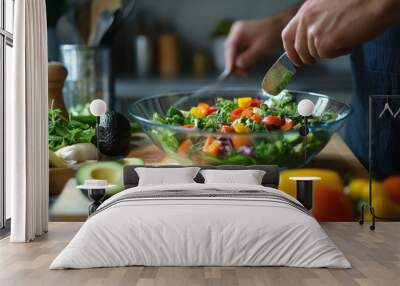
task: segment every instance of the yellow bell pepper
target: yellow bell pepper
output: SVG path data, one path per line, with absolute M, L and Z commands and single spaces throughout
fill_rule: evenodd
M 196 107 L 192 107 L 190 111 L 191 114 L 197 118 L 204 118 L 206 115 L 206 110 L 202 108 Z
M 321 188 L 325 187 L 342 191 L 344 187 L 341 179 L 339 175 L 335 172 L 331 170 L 321 169 L 292 169 L 281 172 L 280 176 L 280 180 L 279 189 L 292 196 L 296 198 L 296 182 L 289 179 L 290 177 L 305 176 L 314 176 L 322 178 L 320 181 L 316 181 L 314 187 L 317 188 L 321 187 Z
M 252 101 L 252 98 L 250 97 L 240 97 L 242 98 L 238 98 L 238 106 L 241 108 L 245 108 L 249 107 Z
M 244 124 L 239 122 L 239 123 L 236 124 L 234 128 L 236 133 L 249 133 L 251 131 L 249 127 L 248 127 Z
M 381 183 L 376 181 L 372 181 L 372 204 L 375 210 L 376 216 L 389 217 L 400 216 L 400 205 L 395 203 L 390 197 L 387 191 Z M 347 188 L 347 191 L 353 200 L 363 201 L 367 204 L 369 197 L 369 183 L 368 179 L 353 179 Z M 364 213 L 365 215 L 365 220 L 371 220 L 371 214 L 367 208 Z

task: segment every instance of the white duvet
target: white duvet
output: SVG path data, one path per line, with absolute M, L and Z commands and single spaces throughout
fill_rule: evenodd
M 173 185 L 137 187 L 126 190 L 112 197 L 101 205 L 98 213 L 88 219 L 68 245 L 51 264 L 50 269 L 108 267 L 135 265 L 156 266 L 280 266 L 350 268 L 350 264 L 313 217 L 293 206 L 278 201 L 259 198 L 233 197 L 191 197 L 155 198 L 117 201 L 122 198 L 138 192 L 154 191 L 183 190 L 205 192 L 210 189 L 221 191 L 240 191 L 253 190 L 264 191 L 271 195 L 283 197 L 299 203 L 279 190 L 253 185 L 201 184 Z

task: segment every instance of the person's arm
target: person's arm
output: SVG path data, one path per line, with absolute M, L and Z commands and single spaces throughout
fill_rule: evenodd
M 331 58 L 350 53 L 353 48 L 376 36 L 390 26 L 400 22 L 400 17 L 398 12 L 400 8 L 400 1 L 396 0 L 313 0 L 307 0 L 288 24 L 282 32 L 282 38 L 285 49 L 289 57 L 296 65 L 311 64 L 318 58 Z
M 276 15 L 258 20 L 237 21 L 233 25 L 226 42 L 225 57 L 226 68 L 229 70 L 236 70 L 245 71 L 252 67 L 260 58 L 275 51 L 281 46 L 281 40 L 280 36 L 283 29 L 289 22 L 299 9 L 302 4 L 298 4 L 290 7 L 286 10 Z

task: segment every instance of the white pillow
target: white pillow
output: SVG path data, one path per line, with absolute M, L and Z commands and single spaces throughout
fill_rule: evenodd
M 194 179 L 201 168 L 197 167 L 173 168 L 162 168 L 164 167 L 156 168 L 152 168 L 138 167 L 134 169 L 138 175 L 139 179 L 138 186 L 159 185 L 172 184 L 176 184 L 195 183 Z
M 229 183 L 238 184 L 261 185 L 264 176 L 266 172 L 261 170 L 223 170 L 208 169 L 200 171 L 205 180 L 205 184 L 214 183 L 224 183 L 231 184 Z

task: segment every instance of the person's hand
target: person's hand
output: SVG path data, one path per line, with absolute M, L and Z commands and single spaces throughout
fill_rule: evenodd
M 334 0 L 307 0 L 282 32 L 282 38 L 284 47 L 289 57 L 295 65 L 312 64 L 317 58 L 332 58 L 347 54 L 356 46 L 372 38 L 382 32 L 387 27 L 392 24 L 389 16 L 391 5 L 395 5 L 400 2 L 395 0 Z
M 245 72 L 250 68 L 261 58 L 275 51 L 281 44 L 280 36 L 283 26 L 279 24 L 277 19 L 273 17 L 260 20 L 237 21 L 233 25 L 229 35 L 225 44 L 225 57 L 226 69 Z

